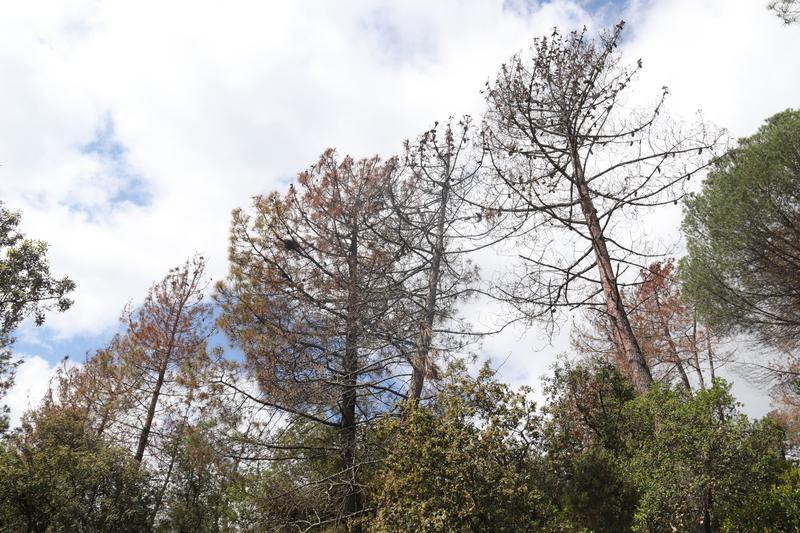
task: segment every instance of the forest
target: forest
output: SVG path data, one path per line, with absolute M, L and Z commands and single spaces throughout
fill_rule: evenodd
M 61 365 L 45 396 L 15 426 L 0 412 L 0 531 L 5 532 L 650 532 L 800 532 L 800 110 L 788 109 L 764 119 L 756 134 L 737 140 L 699 114 L 689 121 L 668 111 L 669 89 L 646 95 L 636 86 L 643 63 L 620 55 L 624 21 L 601 32 L 552 30 L 488 74 L 482 116 L 442 118 L 391 156 L 359 158 L 328 148 L 284 189 L 257 195 L 230 215 L 228 275 L 212 284 L 206 256 L 194 255 L 156 280 L 140 302 L 121 309 L 118 333 L 76 365 Z M 41 325 L 50 315 L 70 310 L 76 285 L 65 273 L 51 271 L 46 243 L 26 233 L 24 213 L 3 202 L 0 206 L 0 401 L 13 384 L 19 359 L 13 356 L 15 332 L 26 319 Z M 502 381 L 495 362 L 480 357 L 482 341 L 513 325 L 554 331 L 572 316 L 571 347 L 540 382 L 520 387 Z M 771 395 L 775 409 L 763 418 L 749 418 L 718 369 L 727 363 Z M 684 248 L 676 253 L 640 236 L 643 217 L 681 205 Z M 488 304 L 503 310 L 493 327 L 471 321 L 469 309 Z M 514 251 L 501 278 L 480 267 L 499 250 Z M 797 4 L 779 1 L 772 6 L 789 24 L 797 22 Z M 732 342 L 745 346 L 746 360 L 729 350 Z

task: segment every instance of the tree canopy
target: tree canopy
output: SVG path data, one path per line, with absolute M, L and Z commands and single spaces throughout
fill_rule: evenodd
M 14 340 L 12 334 L 22 321 L 29 317 L 33 317 L 35 325 L 43 325 L 47 311 L 66 311 L 72 304 L 72 300 L 67 295 L 75 289 L 75 283 L 68 278 L 56 278 L 51 275 L 47 253 L 48 245 L 43 241 L 30 239 L 20 230 L 21 213 L 9 210 L 0 200 L 0 400 L 13 383 L 16 364 L 12 361 L 9 349 Z M 0 433 L 7 426 L 7 408 L 3 407 L 0 417 Z
M 681 265 L 685 296 L 703 319 L 721 332 L 753 334 L 763 344 L 788 356 L 785 361 L 764 365 L 792 382 L 797 377 L 800 352 L 800 252 L 800 111 L 787 110 L 769 118 L 755 135 L 740 140 L 737 147 L 716 162 L 699 192 L 686 198 L 683 228 L 686 235 L 688 253 Z
M 788 110 L 771 117 L 759 131 L 722 156 L 721 130 L 702 121 L 684 122 L 668 112 L 665 87 L 650 107 L 629 106 L 641 60 L 626 66 L 619 51 L 624 24 L 601 33 L 554 31 L 505 63 L 485 89 L 486 106 L 480 120 L 448 118 L 403 143 L 397 156 L 359 158 L 328 149 L 283 190 L 267 191 L 232 213 L 227 274 L 212 287 L 200 254 L 171 270 L 125 309 L 118 330 L 80 363 L 59 365 L 46 394 L 10 432 L 0 427 L 0 531 L 41 533 L 115 531 L 248 533 L 489 532 L 597 533 L 644 532 L 730 533 L 800 531 L 800 421 L 800 111 Z M 18 228 L 20 217 L 0 206 L 0 394 L 10 385 L 13 332 L 28 316 L 39 326 L 48 312 L 68 309 L 73 282 L 51 276 L 44 243 L 25 238 Z M 572 353 L 561 354 L 537 385 L 524 373 L 504 384 L 480 341 L 508 327 L 542 325 L 551 336 L 569 310 L 573 313 Z M 762 418 L 747 417 L 718 368 L 736 356 L 778 377 L 780 409 Z M 711 170 L 700 191 L 686 199 L 684 224 L 689 254 L 681 260 L 661 253 L 635 228 L 640 215 L 681 201 L 690 179 Z M 748 335 L 748 355 L 726 349 L 740 335 Z M 475 318 L 489 305 L 501 311 L 492 325 Z M 488 276 L 478 276 L 481 261 L 506 263 Z

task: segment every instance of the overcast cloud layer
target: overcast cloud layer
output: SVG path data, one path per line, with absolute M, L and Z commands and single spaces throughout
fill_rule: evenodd
M 10 207 L 24 210 L 24 231 L 51 244 L 52 269 L 77 281 L 76 304 L 67 314 L 49 317 L 44 329 L 23 326 L 19 338 L 30 360 L 9 400 L 17 415 L 44 388 L 53 363 L 83 341 L 109 335 L 125 302 L 142 298 L 148 285 L 197 250 L 207 255 L 215 279 L 225 275 L 229 211 L 247 205 L 251 196 L 285 186 L 329 145 L 357 157 L 398 152 L 401 142 L 449 115 L 480 114 L 482 101 L 479 91 L 503 60 L 552 27 L 597 29 L 625 18 L 629 23 L 622 54 L 628 63 L 643 57 L 645 68 L 637 89 L 648 95 L 666 83 L 672 91 L 671 109 L 686 116 L 701 108 L 707 119 L 730 130 L 734 137 L 752 134 L 764 118 L 787 107 L 797 107 L 800 84 L 800 27 L 786 27 L 757 0 L 671 0 L 625 3 L 474 0 L 253 2 L 55 0 L 5 3 L 0 25 L 0 198 Z M 522 339 L 520 331 L 511 331 L 486 343 L 485 352 L 502 362 L 506 380 L 535 383 L 565 344 L 563 333 L 550 348 L 535 334 Z M 768 405 L 764 398 L 739 384 L 751 414 L 762 414 Z M 680 212 L 673 210 L 652 229 L 676 236 Z

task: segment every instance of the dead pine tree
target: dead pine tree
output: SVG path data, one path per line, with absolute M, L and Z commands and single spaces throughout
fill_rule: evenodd
M 771 0 L 768 5 L 768 9 L 774 12 L 784 23 L 788 25 L 796 23 L 800 20 L 800 0 Z
M 141 380 L 129 374 L 120 362 L 121 354 L 130 352 L 129 339 L 122 335 L 115 335 L 106 347 L 100 348 L 90 355 L 80 367 L 60 367 L 51 386 L 50 396 L 58 399 L 58 405 L 69 408 L 83 416 L 86 430 L 102 435 L 123 446 L 130 444 L 130 438 L 124 438 L 130 434 L 130 415 L 139 405 L 138 392 L 141 388 Z
M 698 322 L 695 309 L 683 302 L 681 296 L 681 287 L 675 261 L 671 257 L 665 261 L 655 261 L 646 268 L 641 270 L 633 286 L 624 287 L 621 292 L 632 328 L 645 356 L 654 380 L 661 383 L 679 383 L 689 390 L 704 390 L 714 379 L 716 369 L 732 361 L 732 354 L 723 348 L 723 339 L 713 333 L 707 325 Z M 620 353 L 607 314 L 587 307 L 580 323 L 574 323 L 571 333 L 572 344 L 576 351 L 589 357 L 598 355 L 615 364 L 627 375 L 633 374 L 624 355 Z
M 639 268 L 651 260 L 634 237 L 630 239 L 631 223 L 643 210 L 678 201 L 684 191 L 684 182 L 706 167 L 721 134 L 706 127 L 701 120 L 689 127 L 667 117 L 663 106 L 668 93 L 665 87 L 654 104 L 646 108 L 627 105 L 630 87 L 642 65 L 640 60 L 632 67 L 622 66 L 616 50 L 625 24 L 621 22 L 612 30 L 592 39 L 585 30 L 562 35 L 556 29 L 550 36 L 535 39 L 529 53 L 514 55 L 485 90 L 488 108 L 484 120 L 484 136 L 492 169 L 487 186 L 486 208 L 527 219 L 526 231 L 518 233 L 519 265 L 512 280 L 498 290 L 499 296 L 530 319 L 554 320 L 557 309 L 596 305 L 597 295 L 610 321 L 615 340 L 633 370 L 633 380 L 638 390 L 646 390 L 654 380 L 632 327 L 619 289 L 627 267 Z
M 434 127 L 414 139 L 405 142 L 401 164 L 393 174 L 391 197 L 395 215 L 388 220 L 382 237 L 399 246 L 403 253 L 400 264 L 404 272 L 405 303 L 411 318 L 409 340 L 409 361 L 413 369 L 407 397 L 412 401 L 420 400 L 426 379 L 436 376 L 438 365 L 452 355 L 465 353 L 471 345 L 488 333 L 475 330 L 459 313 L 459 305 L 477 292 L 480 275 L 477 266 L 470 258 L 472 254 L 490 246 L 504 236 L 497 221 L 484 223 L 482 213 L 472 205 L 481 187 L 480 176 L 483 153 L 480 137 L 468 115 L 456 120 L 450 119 L 444 124 L 435 123 Z
M 219 323 L 232 341 L 244 352 L 247 372 L 258 385 L 258 391 L 248 394 L 253 401 L 281 412 L 287 428 L 304 424 L 332 436 L 323 449 L 308 450 L 301 442 L 296 447 L 298 461 L 305 461 L 306 455 L 327 453 L 338 469 L 307 482 L 329 487 L 321 497 L 337 503 L 339 509 L 329 514 L 326 509 L 302 519 L 301 529 L 339 523 L 358 528 L 351 520 L 364 512 L 359 455 L 364 446 L 362 435 L 369 424 L 405 397 L 402 390 L 404 359 L 398 347 L 398 332 L 407 331 L 402 273 L 397 267 L 402 245 L 384 240 L 382 226 L 392 213 L 386 191 L 394 160 L 340 158 L 330 149 L 283 196 L 277 193 L 256 197 L 252 213 L 235 210 L 231 233 L 230 272 L 226 281 L 218 285 L 217 299 L 223 309 Z M 329 504 L 319 501 L 320 510 Z
M 171 270 L 165 278 L 151 287 L 143 304 L 135 310 L 128 313 L 126 333 L 132 350 L 122 355 L 122 363 L 141 383 L 144 409 L 135 454 L 135 459 L 141 463 L 148 447 L 153 427 L 162 397 L 167 389 L 183 379 L 192 379 L 185 374 L 192 368 L 197 368 L 207 360 L 206 342 L 213 330 L 211 305 L 203 300 L 207 282 L 204 274 L 205 260 L 198 255 L 180 266 Z

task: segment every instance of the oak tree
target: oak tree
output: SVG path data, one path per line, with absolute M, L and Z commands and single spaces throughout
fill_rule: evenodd
M 65 312 L 73 303 L 67 295 L 75 289 L 75 283 L 68 278 L 56 278 L 51 275 L 47 252 L 48 244 L 42 241 L 27 238 L 20 229 L 21 213 L 9 210 L 0 201 L 0 399 L 4 396 L 8 389 L 13 385 L 15 368 L 20 363 L 12 361 L 10 348 L 14 341 L 12 333 L 25 318 L 32 317 L 37 326 L 43 325 L 47 311 Z M 0 411 L 0 432 L 4 431 L 8 423 L 7 414 L 8 408 L 4 405 Z

